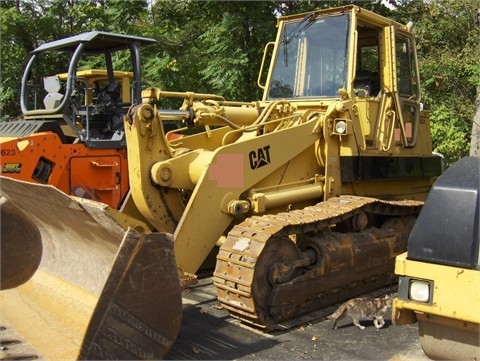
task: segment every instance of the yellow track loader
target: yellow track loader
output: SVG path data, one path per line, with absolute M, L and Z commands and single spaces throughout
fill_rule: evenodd
M 53 322 L 44 314 L 54 312 L 56 302 L 65 314 L 72 311 L 79 323 L 69 322 L 57 326 L 59 336 L 71 331 L 69 354 L 82 359 L 129 358 L 157 358 L 165 354 L 175 338 L 181 313 L 179 289 L 195 281 L 195 273 L 214 248 L 219 247 L 213 279 L 219 302 L 240 320 L 265 330 L 278 329 L 285 320 L 395 282 L 394 267 L 395 257 L 405 251 L 407 238 L 433 181 L 441 172 L 441 158 L 432 153 L 428 113 L 422 109 L 414 36 L 410 25 L 405 26 L 353 5 L 278 18 L 277 40 L 266 45 L 258 82 L 265 93 L 260 101 L 231 102 L 218 95 L 165 91 L 155 88 L 143 89 L 141 103 L 133 104 L 123 118 L 127 147 L 131 198 L 147 223 L 156 230 L 150 234 L 125 211 L 118 212 L 97 203 L 86 202 L 58 193 L 55 189 L 2 178 L 2 237 L 11 249 L 9 258 L 26 269 L 18 281 L 18 270 L 1 281 L 15 288 L 0 292 L 4 318 L 35 347 L 43 346 L 38 334 L 26 334 L 35 317 L 46 321 L 45 328 Z M 169 97 L 184 99 L 180 109 L 158 109 L 156 100 Z M 20 247 L 21 242 L 37 245 L 35 257 L 27 257 Z M 45 305 L 34 295 L 40 288 L 54 303 Z M 167 132 L 164 124 L 176 122 L 180 128 Z M 32 237 L 19 236 L 18 228 L 28 229 Z M 69 301 L 70 287 L 80 293 Z M 38 351 L 52 360 L 48 347 Z M 54 277 L 54 287 L 42 286 Z M 12 237 L 3 237 L 4 226 Z M 30 298 L 28 306 L 19 302 Z M 36 314 L 28 315 L 23 306 Z M 102 263 L 102 273 L 95 270 Z

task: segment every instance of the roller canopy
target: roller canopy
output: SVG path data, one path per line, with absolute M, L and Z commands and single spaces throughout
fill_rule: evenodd
M 132 42 L 136 42 L 142 45 L 155 44 L 156 40 L 155 39 L 129 35 L 112 33 L 97 31 L 93 31 L 85 33 L 74 36 L 50 42 L 42 45 L 35 49 L 32 53 L 38 53 L 47 50 L 57 50 L 69 52 L 73 52 L 79 43 L 85 43 L 85 52 L 90 53 L 103 53 L 106 48 L 113 50 L 128 49 L 128 45 Z

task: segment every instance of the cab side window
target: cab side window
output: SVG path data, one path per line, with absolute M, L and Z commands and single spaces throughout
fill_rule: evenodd
M 411 97 L 416 98 L 418 95 L 418 89 L 415 59 L 413 46 L 410 39 L 397 33 L 395 48 L 396 57 L 397 83 L 399 95 L 402 97 L 410 98 Z
M 379 73 L 380 61 L 378 39 L 378 30 L 369 28 L 363 27 L 359 29 L 359 35 L 357 53 L 356 73 L 354 83 L 354 88 L 357 96 L 361 96 L 376 97 L 380 90 L 380 77 Z

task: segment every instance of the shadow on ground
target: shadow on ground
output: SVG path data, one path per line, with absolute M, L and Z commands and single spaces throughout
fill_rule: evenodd
M 204 308 L 200 305 L 188 305 L 184 307 L 182 323 L 179 335 L 172 348 L 164 359 L 173 360 L 205 360 L 236 359 L 244 357 L 250 354 L 274 347 L 279 342 L 272 338 L 234 324 L 226 321 L 231 317 L 224 310 L 225 316 L 220 317 L 210 314 L 213 310 Z

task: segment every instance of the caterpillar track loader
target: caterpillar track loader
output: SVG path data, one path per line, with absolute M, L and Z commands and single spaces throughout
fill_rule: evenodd
M 50 187 L 3 178 L 2 236 L 7 228 L 11 259 L 28 271 L 19 276 L 18 269 L 2 277 L 2 298 L 5 320 L 47 357 L 56 358 L 36 333 L 21 325 L 41 319 L 46 329 L 53 322 L 46 316 L 57 301 L 76 324 L 55 319 L 58 338 L 68 331 L 70 340 L 65 354 L 82 359 L 122 358 L 126 359 L 157 358 L 165 355 L 175 338 L 181 316 L 180 289 L 194 281 L 197 270 L 214 247 L 219 247 L 213 279 L 219 302 L 240 320 L 266 330 L 281 328 L 288 319 L 394 282 L 394 257 L 405 251 L 407 238 L 434 179 L 441 173 L 441 158 L 432 153 L 428 113 L 422 110 L 414 37 L 409 26 L 405 26 L 353 5 L 278 18 L 277 40 L 267 44 L 257 84 L 265 91 L 261 101 L 233 102 L 218 95 L 145 89 L 123 117 L 127 148 L 131 198 L 144 220 L 143 226 L 125 211 L 117 212 L 103 204 L 70 197 Z M 14 311 L 20 301 L 40 290 L 48 294 L 52 304 L 34 299 L 26 306 L 32 313 Z M 184 99 L 180 109 L 157 109 L 157 100 L 170 97 Z M 181 128 L 166 132 L 166 122 L 177 122 Z M 28 230 L 32 237 L 18 236 L 18 227 Z M 57 208 L 56 218 L 43 209 Z M 37 252 L 24 252 L 19 246 L 29 249 L 36 247 Z M 122 230 L 130 226 L 121 242 Z M 77 295 L 69 301 L 66 293 Z

